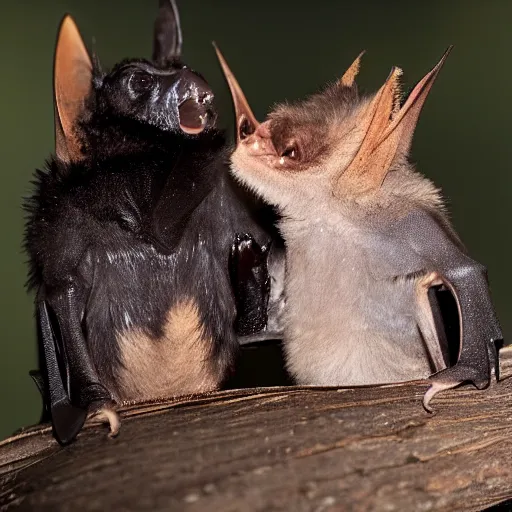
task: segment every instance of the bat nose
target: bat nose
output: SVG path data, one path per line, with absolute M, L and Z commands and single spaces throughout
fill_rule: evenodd
M 210 104 L 213 100 L 214 95 L 212 90 L 205 80 L 188 68 L 184 68 L 179 74 L 177 90 L 179 103 L 191 99 L 200 104 Z
M 271 134 L 269 129 L 267 123 L 260 124 L 255 132 L 243 141 L 243 144 L 247 147 L 247 151 L 254 156 L 276 156 L 277 154 L 276 150 L 272 141 Z
M 212 105 L 214 96 L 210 87 L 204 79 L 188 68 L 184 68 L 179 74 L 176 90 L 177 94 L 179 120 L 182 131 L 188 134 L 192 135 L 201 133 L 213 119 Z
M 270 139 L 271 137 L 270 124 L 267 120 L 267 122 L 261 123 L 257 128 L 255 132 L 255 135 L 263 139 Z

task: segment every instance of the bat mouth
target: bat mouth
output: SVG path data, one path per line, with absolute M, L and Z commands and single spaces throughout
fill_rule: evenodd
M 250 155 L 256 157 L 268 157 L 272 159 L 272 161 L 280 156 L 278 153 L 274 144 L 268 122 L 255 124 L 250 119 L 241 117 L 240 117 L 238 137 L 239 145 L 244 147 L 246 152 Z
M 204 131 L 215 122 L 215 117 L 213 107 L 214 94 L 209 86 L 203 78 L 195 72 L 187 68 L 183 68 L 180 73 L 176 89 L 174 89 L 177 94 L 178 102 L 178 114 L 179 126 L 183 133 L 191 135 L 198 135 Z
M 213 118 L 211 111 L 208 105 L 209 101 L 206 94 L 204 98 L 191 98 L 184 101 L 178 106 L 179 124 L 182 131 L 187 134 L 192 135 L 197 135 L 203 132 L 208 126 Z

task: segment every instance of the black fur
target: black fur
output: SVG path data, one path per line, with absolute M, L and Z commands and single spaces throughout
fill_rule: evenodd
M 114 151 L 109 159 L 106 143 L 102 148 L 102 158 L 94 156 L 79 164 L 67 165 L 51 160 L 46 171 L 37 173 L 36 193 L 27 203 L 29 217 L 25 242 L 31 259 L 31 287 L 44 287 L 44 299 L 48 299 L 54 289 L 63 289 L 71 283 L 83 290 L 84 330 L 94 363 L 104 382 L 115 392 L 116 346 L 113 333 L 132 327 L 141 327 L 156 336 L 160 335 L 165 315 L 176 301 L 184 297 L 196 298 L 207 333 L 215 340 L 212 357 L 231 364 L 237 342 L 232 328 L 235 315 L 235 306 L 228 273 L 228 260 L 235 233 L 252 232 L 262 244 L 267 241 L 263 231 L 254 221 L 227 174 L 221 135 L 211 131 L 194 141 L 173 133 L 161 138 L 162 144 L 154 144 L 152 135 L 145 141 L 139 139 L 139 150 L 125 156 Z M 198 203 L 184 218 L 181 213 L 192 202 Z M 172 234 L 156 227 L 163 224 Z M 190 194 L 192 187 L 198 190 L 193 198 Z
M 69 164 L 52 157 L 43 171 L 36 171 L 34 195 L 26 201 L 27 219 L 25 245 L 30 258 L 29 287 L 35 290 L 44 359 L 42 363 L 57 438 L 63 443 L 72 440 L 83 423 L 85 410 L 93 410 L 123 397 L 116 376 L 121 362 L 116 336 L 119 332 L 136 328 L 156 338 L 161 335 L 167 313 L 182 298 L 192 298 L 197 305 L 205 334 L 213 340 L 209 356 L 211 364 L 228 378 L 239 347 L 235 331 L 236 305 L 230 281 L 229 257 L 236 234 L 252 233 L 256 246 L 269 242 L 268 231 L 262 226 L 265 210 L 235 186 L 228 175 L 225 136 L 215 128 L 216 115 L 212 102 L 213 94 L 202 77 L 188 69 L 177 59 L 159 59 L 169 67 L 143 60 L 123 61 L 107 74 L 94 70 L 93 89 L 85 110 L 76 124 L 82 146 L 83 159 Z M 184 116 L 207 115 L 206 129 L 198 135 L 188 135 L 179 128 L 184 119 L 180 108 L 188 99 L 193 103 Z M 269 280 L 262 269 L 262 280 Z

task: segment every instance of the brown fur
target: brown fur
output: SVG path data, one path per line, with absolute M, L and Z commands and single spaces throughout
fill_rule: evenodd
M 140 330 L 133 330 L 119 335 L 119 344 L 121 351 L 121 368 L 118 376 L 120 400 L 147 399 L 209 391 L 217 388 L 220 382 L 220 375 L 209 359 L 209 349 L 213 343 L 203 335 L 197 307 L 192 300 L 180 302 L 171 309 L 168 314 L 163 336 L 156 339 Z

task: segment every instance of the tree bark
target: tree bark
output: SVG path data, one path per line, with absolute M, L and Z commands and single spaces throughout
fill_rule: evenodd
M 433 402 L 435 414 L 426 413 L 420 402 L 427 386 L 425 381 L 385 386 L 348 389 L 285 387 L 227 391 L 148 404 L 136 404 L 122 409 L 122 429 L 117 439 L 108 438 L 105 427 L 90 420 L 74 444 L 62 449 L 53 439 L 49 426 L 33 427 L 0 443 L 0 510 L 43 510 L 260 511 L 282 510 L 326 512 L 339 510 L 374 511 L 482 510 L 512 497 L 512 378 L 512 348 L 501 350 L 502 381 L 481 392 L 469 386 L 439 394 Z

